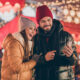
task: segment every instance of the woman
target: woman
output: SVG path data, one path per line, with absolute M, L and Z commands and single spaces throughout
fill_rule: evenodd
M 36 64 L 36 62 L 37 58 L 33 57 L 35 58 L 31 59 L 32 53 L 33 52 L 32 49 L 33 44 L 31 43 L 33 42 L 32 39 L 35 33 L 36 26 L 35 23 L 28 19 L 23 17 L 21 17 L 20 24 L 21 22 L 20 31 L 20 32 L 13 34 L 9 34 L 6 38 L 3 43 L 3 47 L 5 51 L 2 59 L 2 63 L 1 74 L 1 80 L 31 80 L 32 76 L 32 70 Z

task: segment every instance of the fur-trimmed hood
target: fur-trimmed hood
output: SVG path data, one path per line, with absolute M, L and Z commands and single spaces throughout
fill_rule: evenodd
M 24 48 L 24 39 L 20 32 L 19 32 L 12 34 L 8 34 L 8 36 L 4 39 L 3 44 L 3 48 L 5 48 L 8 44 L 10 41 L 15 39 L 19 41 Z M 27 42 L 29 43 L 29 49 L 31 50 L 32 45 L 32 41 Z
M 21 34 L 22 33 L 17 32 L 19 33 L 15 33 L 14 32 L 13 37 L 19 41 L 22 45 L 23 47 L 24 45 L 24 40 Z

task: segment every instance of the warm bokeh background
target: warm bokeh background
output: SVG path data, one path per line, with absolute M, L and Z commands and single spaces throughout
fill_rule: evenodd
M 80 0 L 0 0 L 0 56 L 1 58 L 2 57 L 2 43 L 4 39 L 7 35 L 9 33 L 13 33 L 18 31 L 19 21 L 20 16 L 23 16 L 32 20 L 36 23 L 36 27 L 38 27 L 38 25 L 36 21 L 35 14 L 36 16 L 36 8 L 41 5 L 47 5 L 51 10 L 54 18 L 60 20 L 64 27 L 64 30 L 67 31 L 72 34 L 73 38 L 74 38 L 77 49 L 78 60 L 78 64 L 80 64 Z M 79 74 L 80 74 L 79 70 L 78 73 Z M 0 58 L 0 60 L 2 59 Z M 80 67 L 79 68 L 80 70 Z

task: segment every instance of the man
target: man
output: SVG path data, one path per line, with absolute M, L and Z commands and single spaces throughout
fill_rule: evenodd
M 37 34 L 36 35 L 34 38 L 34 51 L 33 49 L 34 54 L 36 54 L 41 55 L 36 66 L 36 72 L 35 70 L 36 75 L 35 76 L 36 80 L 63 80 L 61 79 L 60 79 L 59 70 L 61 66 L 64 66 L 73 65 L 75 60 L 74 59 L 73 55 L 73 51 L 72 47 L 67 46 L 66 44 L 67 44 L 63 37 L 64 32 L 65 34 L 65 31 L 63 31 L 63 27 L 61 23 L 57 20 L 52 18 L 54 17 L 53 16 L 51 12 L 47 6 L 45 5 L 38 7 L 36 13 L 36 19 L 39 25 Z M 62 54 L 60 53 L 61 47 L 60 43 L 61 43 L 62 40 L 61 39 L 63 38 L 64 46 L 64 48 L 62 50 Z M 64 79 L 67 80 L 72 80 L 70 79 L 66 78 L 68 79 Z

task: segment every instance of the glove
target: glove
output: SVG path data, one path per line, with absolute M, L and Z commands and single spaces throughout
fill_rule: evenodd
M 33 55 L 32 59 L 36 61 L 37 63 L 39 59 L 42 54 L 38 55 L 39 54 L 34 54 L 36 55 Z

